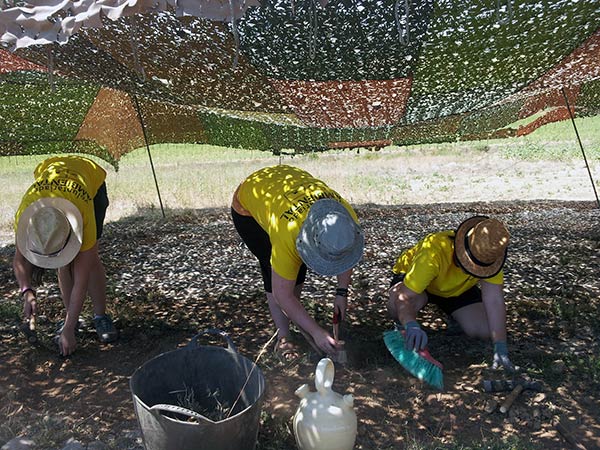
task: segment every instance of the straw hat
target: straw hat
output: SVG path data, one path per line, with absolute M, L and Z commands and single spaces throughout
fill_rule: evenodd
M 75 205 L 66 199 L 53 197 L 46 197 L 38 200 L 31 204 L 24 210 L 19 219 L 16 234 L 16 244 L 19 250 L 29 262 L 37 266 L 51 269 L 66 266 L 73 260 L 78 253 L 82 244 L 83 224 L 81 213 Z
M 347 210 L 340 202 L 330 199 L 321 199 L 314 203 L 310 208 L 308 215 L 301 228 L 296 241 L 296 247 L 304 263 L 312 270 L 322 275 L 338 275 L 355 266 L 362 257 L 364 246 L 364 237 L 361 228 L 354 220 Z
M 464 221 L 456 230 L 454 246 L 457 260 L 460 266 L 464 271 L 477 278 L 490 278 L 499 273 L 505 263 L 510 236 L 508 230 L 500 221 L 484 216 L 474 216 Z

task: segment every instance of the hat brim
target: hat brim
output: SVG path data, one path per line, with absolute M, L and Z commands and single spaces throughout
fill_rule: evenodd
M 313 219 L 322 217 L 331 212 L 339 213 L 348 215 L 349 219 L 354 221 L 347 209 L 338 201 L 330 199 L 320 199 L 311 206 L 307 217 L 301 227 L 296 243 L 296 247 L 303 262 L 313 271 L 321 275 L 331 276 L 341 274 L 352 268 L 359 262 L 362 257 L 364 249 L 364 236 L 358 224 L 356 224 L 359 233 L 357 237 L 357 243 L 352 250 L 343 258 L 336 260 L 330 260 L 323 258 L 321 254 L 317 251 L 317 246 L 308 230 L 314 226 Z
M 27 260 L 36 266 L 49 269 L 55 269 L 68 265 L 76 256 L 79 252 L 82 244 L 83 219 L 81 214 L 77 207 L 71 202 L 63 198 L 53 197 L 44 197 L 30 204 L 23 212 L 19 218 L 16 234 L 16 244 L 19 250 Z M 68 241 L 60 252 L 51 256 L 40 255 L 31 251 L 28 247 L 28 225 L 32 216 L 40 209 L 45 207 L 52 207 L 61 211 L 70 223 L 71 231 Z
M 477 278 L 490 278 L 498 274 L 502 269 L 506 260 L 507 252 L 505 249 L 504 255 L 493 263 L 489 265 L 482 265 L 476 262 L 472 257 L 468 247 L 469 246 L 467 236 L 468 232 L 479 223 L 490 218 L 486 216 L 475 216 L 466 220 L 460 224 L 455 233 L 454 249 L 456 258 L 459 265 L 466 273 Z

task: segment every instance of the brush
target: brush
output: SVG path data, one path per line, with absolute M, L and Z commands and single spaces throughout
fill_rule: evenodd
M 341 364 L 347 364 L 347 354 L 344 348 L 345 342 L 340 340 L 339 339 L 339 328 L 341 320 L 341 313 L 338 307 L 334 305 L 334 310 L 332 322 L 333 324 L 333 336 L 336 341 L 339 345 L 335 355 L 335 361 Z
M 405 348 L 405 341 L 403 331 L 397 330 L 384 331 L 384 341 L 388 349 L 394 358 L 412 375 L 434 387 L 443 390 L 443 367 L 441 363 L 433 358 L 427 349 L 416 351 L 413 349 L 409 350 Z

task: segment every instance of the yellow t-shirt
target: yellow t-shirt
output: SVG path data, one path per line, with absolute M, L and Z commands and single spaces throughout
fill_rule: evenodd
M 274 271 L 283 278 L 290 280 L 296 280 L 299 269 L 303 262 L 298 254 L 295 243 L 302 224 L 307 217 L 310 206 L 319 199 L 330 198 L 339 201 L 348 211 L 358 224 L 358 219 L 352 207 L 336 192 L 307 172 L 295 167 L 282 165 L 259 169 L 243 181 L 237 192 L 237 198 L 242 207 L 248 211 L 269 236 L 272 248 L 271 255 L 271 265 Z
M 59 197 L 71 201 L 81 212 L 83 220 L 83 239 L 81 251 L 89 250 L 96 242 L 96 226 L 93 200 L 106 177 L 106 171 L 100 166 L 89 159 L 78 156 L 59 156 L 47 159 L 38 165 L 34 172 L 35 181 L 26 192 L 16 213 L 14 227 L 16 232 L 19 219 L 24 210 L 32 203 L 44 197 Z
M 453 262 L 455 231 L 449 230 L 430 234 L 420 241 L 413 247 L 403 252 L 397 260 L 393 268 L 395 274 L 405 273 L 406 275 L 403 281 L 406 287 L 417 293 L 427 292 L 445 298 L 458 296 L 477 284 L 480 279 L 467 274 Z M 503 270 L 493 277 L 484 280 L 494 284 L 503 284 Z

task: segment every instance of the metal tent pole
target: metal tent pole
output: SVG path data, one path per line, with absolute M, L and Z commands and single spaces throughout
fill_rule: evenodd
M 143 134 L 144 140 L 149 158 L 150 163 L 158 196 L 160 206 L 163 218 L 165 218 L 165 214 L 159 188 L 155 171 L 151 154 L 144 122 L 138 100 L 136 95 L 133 95 L 133 97 Z
M 577 128 L 575 122 L 573 113 L 571 110 L 567 96 L 563 85 L 561 89 L 570 117 L 573 126 L 584 160 L 588 173 L 592 186 L 598 207 L 600 209 L 600 201 L 594 182 L 593 178 L 587 159 Z

